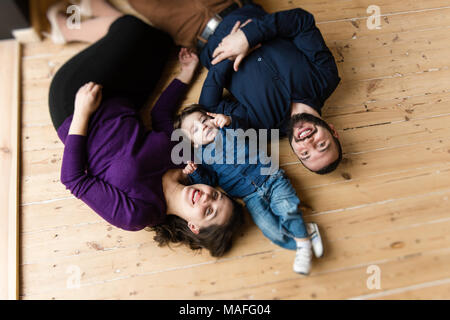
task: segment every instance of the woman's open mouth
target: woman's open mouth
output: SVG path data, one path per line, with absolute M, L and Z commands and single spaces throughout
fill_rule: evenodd
M 192 204 L 194 204 L 195 205 L 200 198 L 202 193 L 201 192 L 200 190 L 196 189 L 194 189 L 192 193 Z

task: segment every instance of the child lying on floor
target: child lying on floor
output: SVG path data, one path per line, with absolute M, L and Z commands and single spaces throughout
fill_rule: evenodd
M 275 173 L 270 175 L 261 175 L 261 169 L 270 167 L 270 163 L 264 165 L 261 160 L 261 151 L 251 154 L 249 139 L 245 139 L 240 148 L 236 147 L 237 135 L 227 134 L 227 130 L 247 129 L 241 120 L 222 114 L 207 113 L 201 105 L 193 105 L 182 111 L 175 123 L 175 127 L 180 129 L 193 145 L 196 158 L 203 159 L 200 166 L 188 161 L 183 173 L 188 174 L 192 183 L 204 183 L 212 186 L 219 185 L 232 197 L 242 197 L 255 223 L 262 231 L 264 235 L 277 245 L 287 249 L 296 250 L 296 255 L 293 265 L 294 272 L 308 275 L 310 270 L 312 257 L 311 245 L 316 257 L 321 257 L 323 253 L 323 247 L 317 224 L 309 223 L 305 225 L 299 207 L 300 201 L 295 191 L 283 170 L 277 169 Z M 197 191 L 192 198 L 193 206 L 199 201 L 203 201 L 207 195 Z M 216 161 L 218 155 L 225 155 L 221 161 Z M 211 210 L 205 213 L 213 217 L 215 213 Z

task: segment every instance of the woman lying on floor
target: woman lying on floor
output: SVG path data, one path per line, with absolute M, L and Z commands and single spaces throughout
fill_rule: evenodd
M 172 117 L 193 76 L 198 63 L 198 57 L 186 49 L 181 50 L 179 56 L 181 71 L 163 93 L 152 110 L 152 131 L 147 132 L 138 115 L 159 79 L 168 56 L 171 40 L 167 35 L 132 16 L 122 14 L 103 0 L 92 1 L 89 14 L 96 17 L 83 22 L 80 30 L 69 30 L 66 25 L 65 4 L 61 3 L 49 8 L 48 17 L 52 26 L 52 40 L 57 43 L 69 41 L 81 41 L 94 43 L 62 66 L 52 81 L 49 96 L 51 118 L 59 137 L 65 145 L 61 173 L 61 181 L 75 196 L 83 201 L 109 223 L 125 230 L 136 231 L 149 226 L 156 232 L 155 240 L 161 245 L 177 242 L 185 243 L 193 249 L 207 248 L 213 256 L 221 256 L 230 248 L 233 235 L 242 223 L 241 206 L 218 190 L 207 185 L 188 185 L 187 177 L 180 168 L 173 165 L 170 156 L 173 143 L 169 140 L 173 129 Z

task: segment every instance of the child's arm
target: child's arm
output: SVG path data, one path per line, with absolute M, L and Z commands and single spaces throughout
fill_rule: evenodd
M 181 66 L 181 70 L 178 75 L 161 95 L 153 108 L 151 112 L 153 130 L 158 131 L 163 131 L 167 133 L 170 138 L 173 130 L 173 116 L 178 108 L 181 99 L 185 93 L 198 65 L 198 57 L 196 55 L 185 48 L 181 48 L 179 55 L 179 59 Z
M 208 169 L 207 166 L 198 165 L 189 160 L 187 164 L 183 170 L 183 174 L 189 179 L 192 184 L 206 184 L 212 186 L 216 186 L 218 183 L 218 178 L 216 172 Z

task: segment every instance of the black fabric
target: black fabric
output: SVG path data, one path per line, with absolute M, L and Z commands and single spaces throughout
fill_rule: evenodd
M 233 4 L 223 10 L 219 13 L 218 14 L 222 19 L 235 10 L 240 8 L 238 4 L 236 3 Z M 199 39 L 197 42 L 197 51 L 200 52 L 205 47 L 206 43 Z M 240 1 L 242 5 L 243 6 L 244 6 L 248 4 L 252 4 L 254 2 L 251 0 L 242 0 Z M 206 41 L 209 39 L 205 39 Z
M 237 9 L 239 9 L 239 5 L 236 3 L 233 4 L 221 11 L 218 15 L 223 18 L 233 11 Z M 254 2 L 251 0 L 240 0 L 241 5 L 244 6 L 248 4 L 252 4 Z
M 103 100 L 116 96 L 125 97 L 131 100 L 137 108 L 141 108 L 146 102 L 159 79 L 169 55 L 170 49 L 173 43 L 168 35 L 152 27 L 132 15 L 126 15 L 117 19 L 110 27 L 107 35 L 72 58 L 58 70 L 52 81 L 49 94 L 49 105 L 51 117 L 54 126 L 57 130 L 67 117 L 73 114 L 75 97 L 78 90 L 82 85 L 91 81 L 103 85 Z
M 235 10 L 239 8 L 239 5 L 236 3 L 234 3 L 234 4 L 221 11 L 218 15 L 223 18 L 230 13 Z

